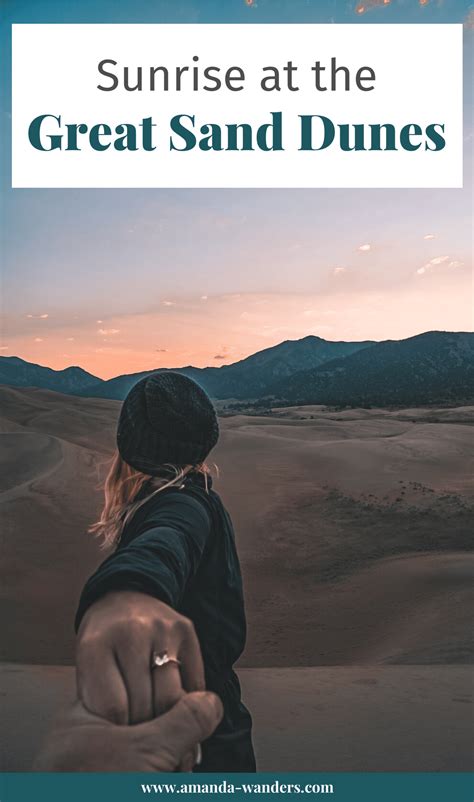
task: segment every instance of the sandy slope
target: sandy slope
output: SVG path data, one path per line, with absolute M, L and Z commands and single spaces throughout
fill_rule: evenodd
M 352 410 L 336 413 L 316 407 L 283 410 L 270 417 L 237 416 L 223 419 L 221 441 L 213 456 L 222 471 L 217 485 L 235 520 L 247 594 L 250 639 L 242 664 L 264 666 L 367 663 L 466 663 L 471 652 L 467 639 L 472 601 L 470 576 L 474 560 L 465 552 L 471 546 L 473 517 L 474 409 L 444 410 Z M 1 603 L 2 650 L 6 659 L 34 663 L 71 662 L 73 651 L 72 615 L 81 585 L 101 556 L 97 545 L 84 531 L 99 511 L 98 479 L 111 452 L 119 403 L 100 399 L 77 399 L 41 390 L 0 388 L 2 456 L 1 461 L 0 513 L 3 529 Z
M 254 717 L 254 736 L 259 771 L 467 771 L 472 767 L 471 744 L 471 709 L 469 704 L 472 694 L 471 672 L 468 667 L 437 666 L 433 667 L 391 666 L 363 668 L 242 669 L 240 673 L 244 697 Z M 3 667 L 1 685 L 3 694 L 0 739 L 4 744 L 2 770 L 27 770 L 57 708 L 72 699 L 74 694 L 73 669 L 53 666 L 24 666 L 16 664 Z

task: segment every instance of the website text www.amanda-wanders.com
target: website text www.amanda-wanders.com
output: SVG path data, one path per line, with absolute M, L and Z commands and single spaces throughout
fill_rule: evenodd
M 300 794 L 315 794 L 322 795 L 335 793 L 335 786 L 331 783 L 288 783 L 277 780 L 264 782 L 236 783 L 225 779 L 215 783 L 203 782 L 182 783 L 178 784 L 170 783 L 163 783 L 141 784 L 141 790 L 143 794 L 171 795 L 178 794 L 182 795 L 201 794 L 207 795 L 236 794 L 260 795 L 265 794 L 285 795 Z

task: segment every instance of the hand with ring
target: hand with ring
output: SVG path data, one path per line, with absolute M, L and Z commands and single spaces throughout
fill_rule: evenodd
M 135 724 L 149 720 L 166 712 L 177 703 L 186 692 L 200 691 L 205 689 L 204 670 L 199 643 L 192 623 L 163 602 L 145 594 L 128 591 L 118 591 L 107 594 L 92 605 L 85 614 L 78 633 L 76 662 L 78 693 L 79 698 L 90 712 L 117 724 Z

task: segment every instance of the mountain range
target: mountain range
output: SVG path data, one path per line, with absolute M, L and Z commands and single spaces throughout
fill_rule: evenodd
M 331 342 L 315 336 L 309 336 L 299 340 L 283 342 L 273 347 L 267 348 L 233 364 L 216 367 L 197 368 L 190 366 L 177 369 L 182 373 L 196 380 L 213 398 L 220 399 L 234 398 L 239 399 L 260 398 L 266 394 L 276 385 L 300 371 L 314 369 L 334 359 L 348 356 L 363 348 L 371 346 L 373 342 Z M 142 373 L 123 375 L 101 383 L 94 387 L 85 388 L 80 394 L 89 396 L 110 398 L 122 400 L 131 388 L 138 380 L 155 371 L 148 371 Z
M 457 404 L 472 403 L 474 399 L 474 333 L 427 332 L 401 341 L 387 341 L 378 343 L 370 348 L 358 351 L 348 358 L 335 359 L 314 370 L 301 371 L 271 388 L 272 395 L 286 403 L 301 404 L 316 403 L 320 404 L 364 407 L 377 406 L 415 406 L 425 404 Z
M 322 404 L 348 406 L 371 406 L 474 403 L 474 333 L 432 331 L 398 341 L 331 342 L 312 335 L 295 341 L 289 340 L 256 353 L 231 365 L 201 368 L 189 366 L 176 370 L 195 379 L 214 399 L 250 400 L 259 404 Z M 27 362 L 16 357 L 0 357 L 0 383 L 16 386 L 34 386 L 74 395 L 122 400 L 137 381 L 155 370 L 123 375 L 104 381 L 78 367 L 57 371 Z
M 63 370 L 57 371 L 47 367 L 28 362 L 16 356 L 0 357 L 0 384 L 21 387 L 32 386 L 69 394 L 75 394 L 87 387 L 102 382 L 99 378 L 76 366 L 72 366 Z

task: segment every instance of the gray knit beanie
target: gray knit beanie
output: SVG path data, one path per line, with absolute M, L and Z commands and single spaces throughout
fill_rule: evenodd
M 139 381 L 129 392 L 122 406 L 118 424 L 117 437 L 118 450 L 124 461 L 137 470 L 149 475 L 158 475 L 165 464 L 180 466 L 197 465 L 203 462 L 218 440 L 219 432 L 216 412 L 207 394 L 196 382 L 182 374 L 170 371 L 153 373 Z

